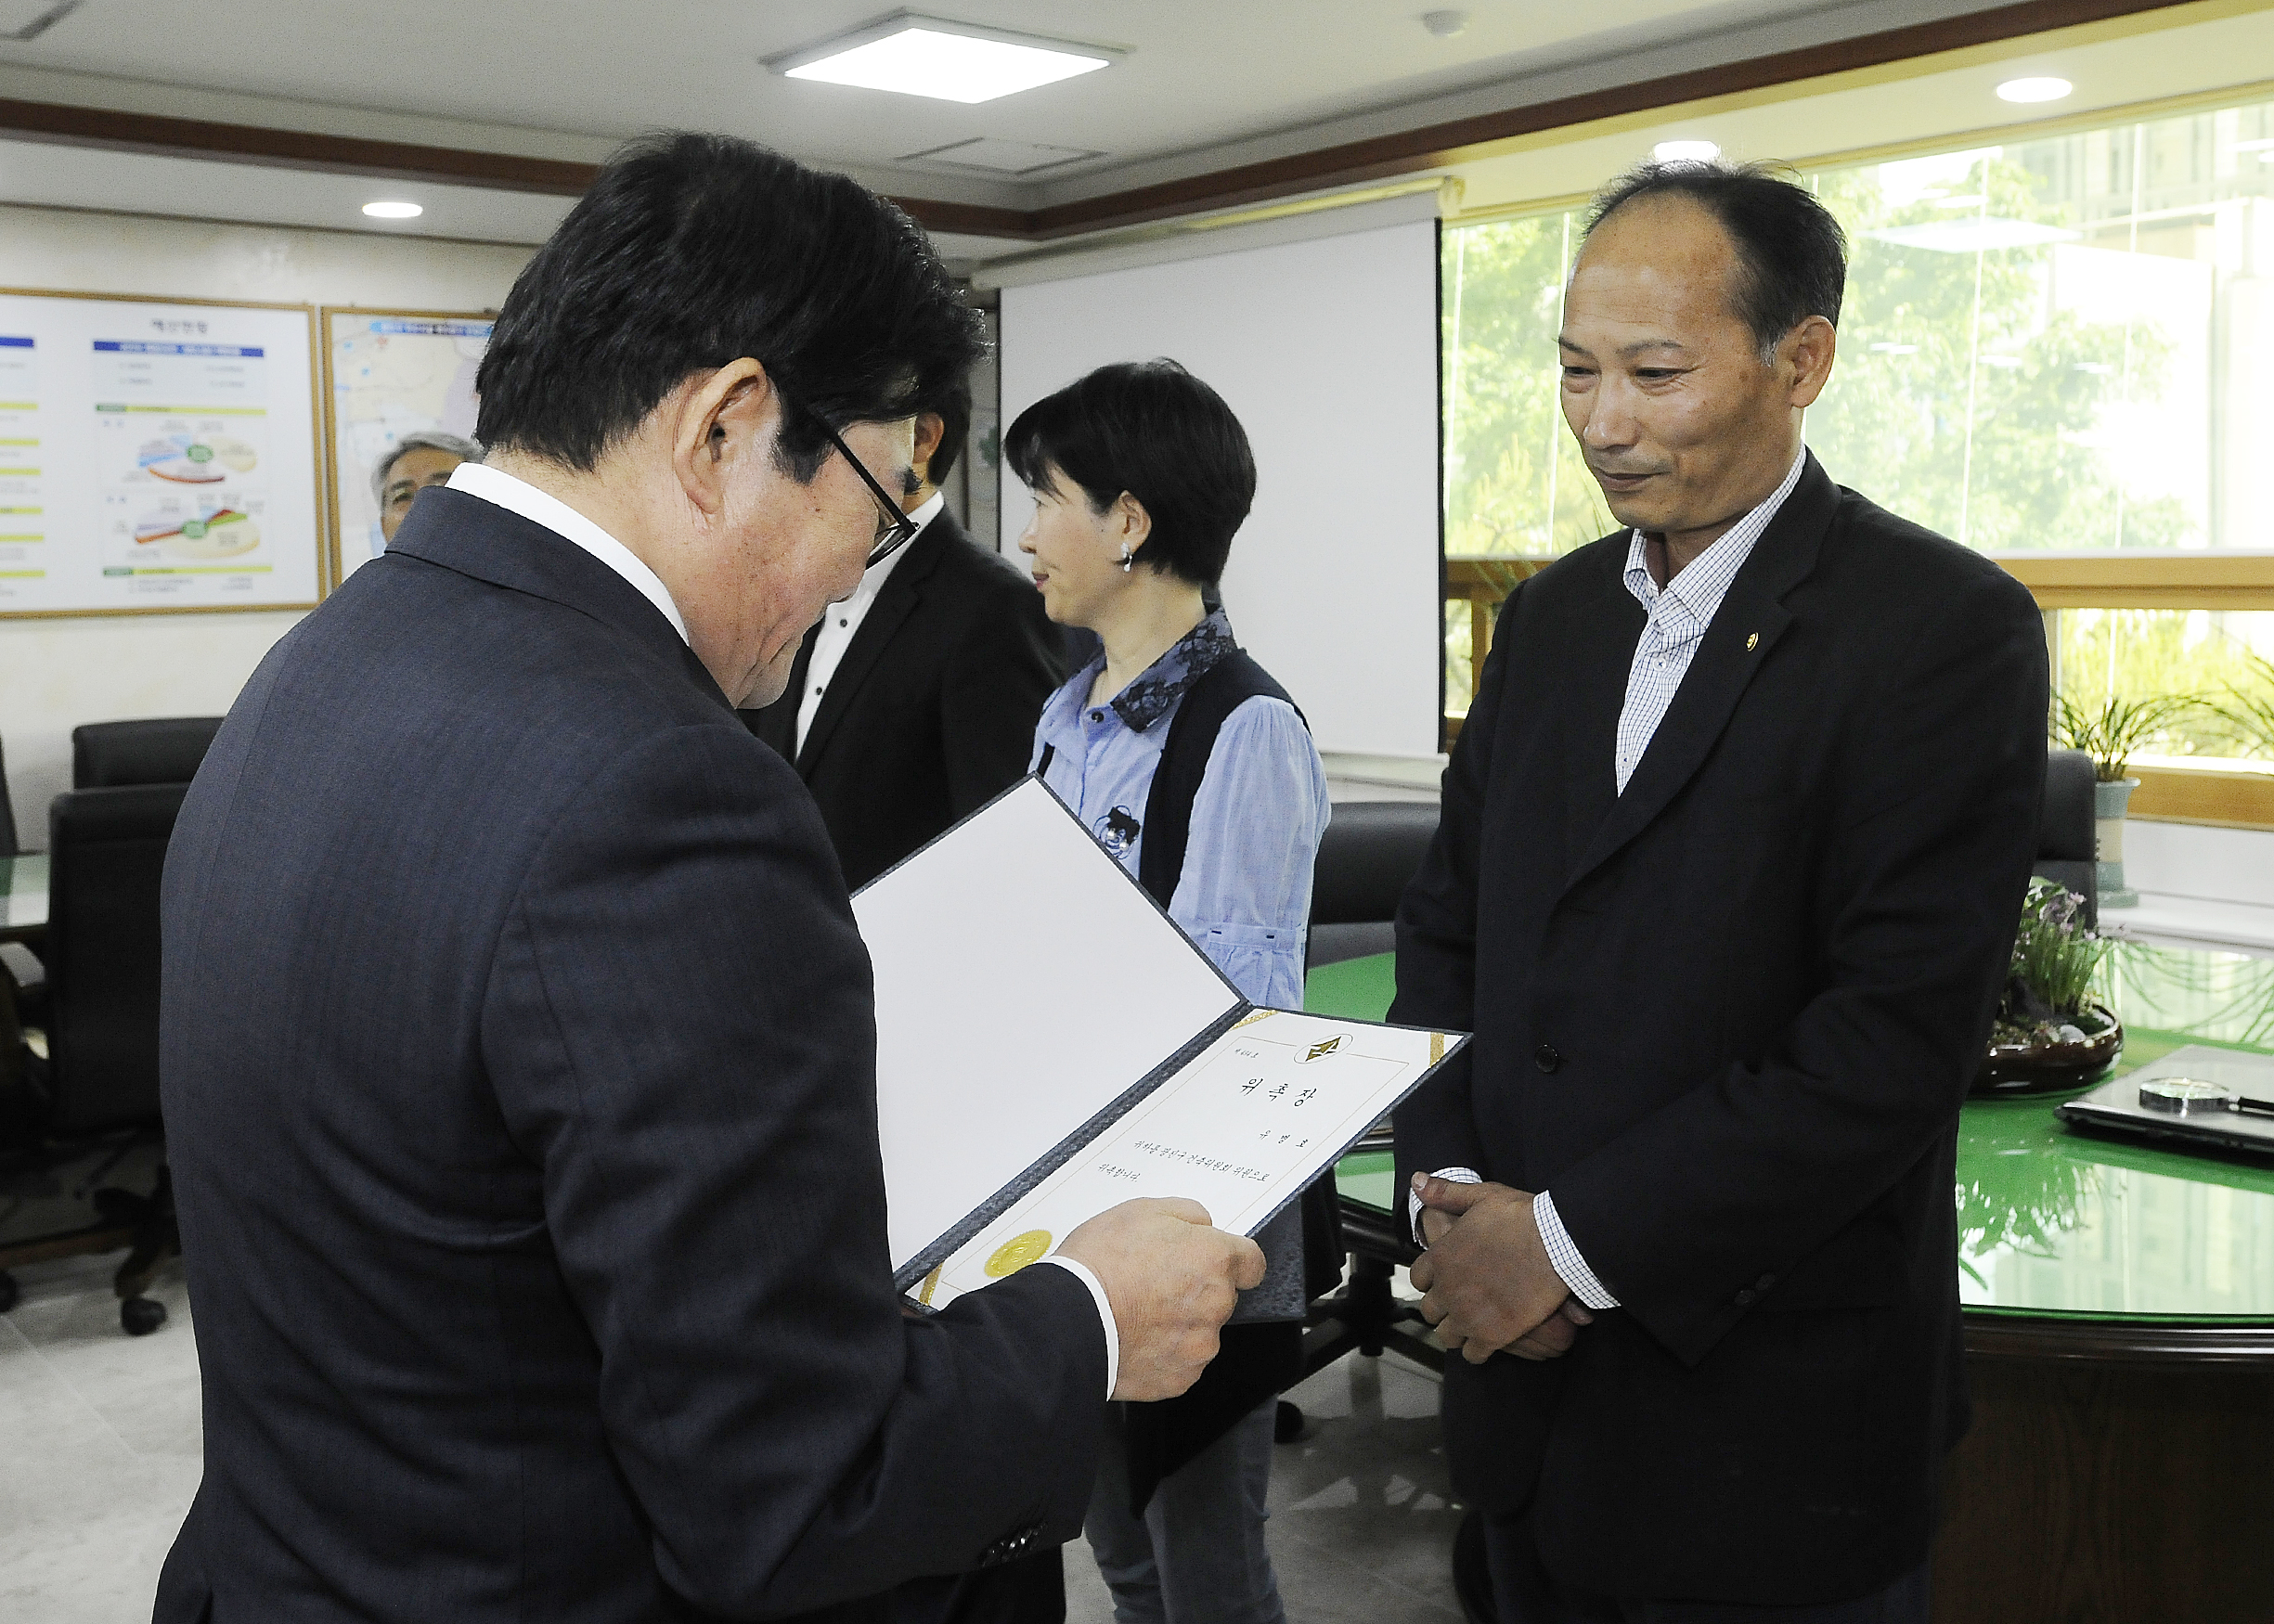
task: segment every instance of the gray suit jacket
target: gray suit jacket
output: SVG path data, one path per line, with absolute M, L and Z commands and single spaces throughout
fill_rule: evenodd
M 394 544 L 277 646 L 235 705 L 182 809 L 165 878 L 163 1098 L 205 1382 L 205 1478 L 161 1583 L 159 1619 L 615 1620 L 774 1616 L 844 1603 L 911 1577 L 1002 1561 L 1077 1531 L 1092 1476 L 1105 1366 L 1100 1323 L 1084 1286 L 1060 1269 L 1032 1269 L 924 1322 L 904 1318 L 889 1278 L 875 1117 L 871 973 L 820 820 L 791 768 L 750 734 L 665 620 L 624 580 L 555 534 L 469 495 L 429 491 Z

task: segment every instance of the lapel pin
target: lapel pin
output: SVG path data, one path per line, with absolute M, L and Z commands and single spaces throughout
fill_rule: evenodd
M 1749 634 L 1745 646 L 1747 651 L 1751 651 L 1756 648 L 1760 640 L 1758 632 Z

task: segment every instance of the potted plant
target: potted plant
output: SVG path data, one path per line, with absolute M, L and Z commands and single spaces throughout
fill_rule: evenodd
M 2140 780 L 2128 776 L 2128 760 L 2139 748 L 2204 703 L 2199 695 L 2165 694 L 2134 702 L 2112 696 L 2096 711 L 2087 711 L 2056 692 L 2050 731 L 2057 746 L 2083 751 L 2092 758 L 2096 780 L 2096 853 L 2100 908 L 2137 906 L 2138 894 L 2126 886 L 2124 870 L 2124 831 L 2127 803 Z
M 2112 1012 L 2092 996 L 2094 980 L 2114 945 L 2084 923 L 2084 898 L 2053 882 L 2036 878 L 2026 893 L 2005 985 L 1988 1048 L 1972 1089 L 1976 1094 L 2007 1095 L 2069 1088 L 2095 1079 L 2112 1063 L 2123 1046 L 2123 1028 Z

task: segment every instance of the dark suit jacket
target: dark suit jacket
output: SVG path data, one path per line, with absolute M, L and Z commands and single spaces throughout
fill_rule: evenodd
M 928 523 L 890 574 L 854 636 L 818 708 L 802 750 L 795 749 L 796 717 L 818 629 L 808 632 L 785 695 L 769 707 L 743 713 L 753 731 L 795 763 L 818 805 L 851 888 L 859 888 L 1026 775 L 1042 704 L 1074 668 L 1028 578 L 975 545 L 944 509 Z
M 182 807 L 164 877 L 163 1095 L 204 1379 L 204 1480 L 162 1577 L 160 1621 L 333 1619 L 613 1621 L 795 1613 L 1071 1537 L 1088 1497 L 1105 1382 L 1104 1341 L 1090 1295 L 1066 1270 L 1036 1267 L 924 1322 L 904 1318 L 889 1276 L 875 1114 L 870 966 L 820 821 L 796 779 L 748 733 L 666 621 L 624 580 L 558 535 L 468 494 L 428 491 L 393 546 L 278 643 L 237 702 Z
M 1479 1504 L 1528 1512 L 1548 1568 L 1570 1586 L 1620 1596 L 1802 1604 L 1862 1594 L 1923 1558 L 1942 1455 L 1964 1425 L 1952 1192 L 1956 1115 L 1984 1044 L 2031 862 L 2044 775 L 2048 659 L 2031 597 L 1995 565 L 1832 484 L 1815 459 L 1738 574 L 1626 793 L 1615 793 L 1613 738 L 1644 612 L 1622 584 L 1628 534 L 1603 538 L 1526 581 L 1511 598 L 1445 779 L 1441 830 L 1400 909 L 1396 1022 L 1474 1030 L 1466 1055 L 1395 1114 L 1401 1175 L 1463 1164 L 1523 1191 L 1549 1190 L 1575 1244 L 1623 1308 L 1601 1313 L 1561 1360 L 1452 1365 L 1444 1406 L 1456 1483 Z

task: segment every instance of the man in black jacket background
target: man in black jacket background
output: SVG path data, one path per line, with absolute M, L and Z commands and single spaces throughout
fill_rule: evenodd
M 790 761 L 815 798 L 851 888 L 856 890 L 1026 775 L 1041 705 L 1073 668 L 1061 630 L 1050 624 L 1030 579 L 1017 566 L 975 544 L 947 507 L 941 488 L 964 447 L 972 409 L 968 384 L 958 378 L 916 416 L 913 467 L 920 476 L 900 505 L 921 530 L 900 552 L 870 568 L 852 596 L 830 607 L 801 644 L 785 694 L 771 705 L 742 713 L 752 730 Z
M 1413 1275 L 1452 1346 L 1443 1405 L 1456 1486 L 1482 1510 L 1501 1624 L 1596 1618 L 1923 1621 L 1938 1473 L 1964 1422 L 1952 1190 L 1957 1113 L 1985 1041 L 2031 860 L 2044 768 L 2048 661 L 2030 596 L 1994 564 L 1837 486 L 1802 446 L 1802 415 L 1830 376 L 1846 262 L 1841 228 L 1807 192 L 1761 171 L 1654 164 L 1605 194 L 1566 292 L 1561 393 L 1565 414 L 1622 529 L 1528 579 L 1508 600 L 1444 782 L 1441 831 L 1400 909 L 1396 1021 L 1474 1030 L 1466 1054 L 1396 1114 L 1399 1159 L 1428 1250 Z

